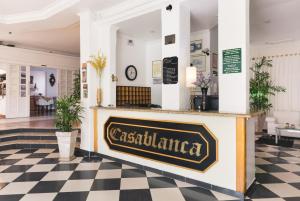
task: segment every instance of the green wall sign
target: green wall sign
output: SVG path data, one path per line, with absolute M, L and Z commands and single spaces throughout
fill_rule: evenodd
M 223 50 L 223 74 L 240 73 L 241 73 L 241 48 L 237 48 L 233 49 Z

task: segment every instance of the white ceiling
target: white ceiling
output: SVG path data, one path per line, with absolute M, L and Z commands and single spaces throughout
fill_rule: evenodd
M 161 38 L 161 13 L 159 9 L 157 11 L 145 14 L 146 15 L 139 16 L 120 23 L 115 26 L 119 27 L 120 32 L 129 36 L 138 38 L 147 41 L 153 40 Z M 191 32 L 209 29 L 217 25 L 217 13 L 218 11 L 217 0 L 184 0 L 183 3 L 185 6 L 191 9 Z
M 300 14 L 299 10 L 300 8 L 300 0 L 250 0 L 251 6 L 250 19 L 251 27 L 250 25 L 251 39 L 251 44 L 273 44 L 286 42 L 295 40 L 300 40 L 300 22 L 299 24 Z
M 23 1 L 17 0 L 1 0 L 0 7 L 0 11 L 1 15 L 9 15 L 35 11 L 45 8 L 48 5 L 56 1 L 57 0 L 27 0 Z
M 4 16 L 19 16 L 25 13 L 40 11 L 61 2 L 79 2 L 75 4 L 65 4 L 69 6 L 63 12 L 55 13 L 43 20 L 39 19 L 28 23 L 6 24 L 0 23 L 0 41 L 6 41 L 21 47 L 28 47 L 36 49 L 41 49 L 68 54 L 79 55 L 80 48 L 79 45 L 79 18 L 77 14 L 82 9 L 90 8 L 93 10 L 102 10 L 123 2 L 126 0 L 25 0 L 8 0 L 0 0 L 0 18 Z M 300 23 L 298 22 L 300 18 L 300 0 L 250 0 L 251 6 L 251 28 L 251 44 L 273 43 L 291 40 L 300 40 Z M 145 40 L 150 40 L 161 37 L 161 21 L 159 12 L 154 12 L 119 24 L 120 31 L 132 36 L 141 38 Z M 217 24 L 217 11 L 218 9 L 217 0 L 183 0 L 184 4 L 191 9 L 191 27 L 192 31 L 207 29 L 211 28 Z

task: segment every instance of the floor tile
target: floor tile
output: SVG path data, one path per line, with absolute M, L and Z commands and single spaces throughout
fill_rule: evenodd
M 300 155 L 299 150 L 295 151 L 287 151 L 285 152 L 291 155 L 296 157 L 300 157 Z
M 28 172 L 49 172 L 57 165 L 53 164 L 38 164 L 31 167 L 31 168 L 26 171 Z
M 37 182 L 14 182 L 9 184 L 2 189 L 1 188 L 0 195 L 19 194 L 25 194 L 29 192 L 32 188 L 32 187 L 36 185 Z
M 297 175 L 291 172 L 280 172 L 278 173 L 270 173 L 274 176 L 287 183 L 291 183 L 300 182 L 300 176 Z
M 121 181 L 121 189 L 147 189 L 149 188 L 149 184 L 148 183 L 147 178 L 122 178 Z
M 0 151 L 0 154 L 14 154 L 20 151 L 20 149 L 9 149 L 11 150 Z
M 146 171 L 146 176 L 149 177 L 163 177 L 163 175 L 152 172 L 148 171 Z
M 256 180 L 260 183 L 283 183 L 285 182 L 276 177 L 268 173 L 259 173 L 257 174 L 256 175 Z
M 236 200 L 239 198 L 235 197 L 228 195 L 218 192 L 214 191 L 211 191 L 214 196 L 217 200 L 228 201 L 232 200 Z
M 174 180 L 178 188 L 179 187 L 195 187 L 195 185 L 185 182 L 177 180 Z
M 276 172 L 286 172 L 288 171 L 276 165 L 257 165 L 258 167 L 269 173 Z
M 10 183 L 6 183 L 0 182 L 0 190 L 4 188 L 5 186 L 9 184 Z
M 46 175 L 44 177 L 42 180 L 43 181 L 53 181 L 68 180 L 70 176 L 71 176 L 73 172 L 71 171 L 53 171 L 55 172 L 50 172 Z
M 260 198 L 278 198 L 278 195 L 277 195 L 271 191 L 267 188 L 260 184 L 255 184 L 255 186 L 254 186 L 247 192 L 247 196 L 251 198 L 251 199 Z
M 55 197 L 58 194 L 56 193 L 43 193 L 41 194 L 27 194 L 19 201 L 52 201 Z
M 12 166 L 8 168 L 1 172 L 6 173 L 20 172 L 24 172 L 26 171 L 32 167 L 32 165 L 12 165 Z
M 47 155 L 46 158 L 59 158 L 59 153 L 51 153 Z
M 115 169 L 111 170 L 100 170 L 98 171 L 96 177 L 94 178 L 99 179 L 108 179 L 117 178 L 121 178 L 121 169 Z
M 282 158 L 290 163 L 300 164 L 300 157 L 282 157 Z
M 44 193 L 59 192 L 65 183 L 67 181 L 41 181 L 35 185 L 30 191 L 29 193 Z
M 283 200 L 288 201 L 299 201 L 300 200 L 300 196 L 298 197 L 292 197 L 286 198 Z
M 54 199 L 54 201 L 86 201 L 87 197 L 89 193 L 90 192 L 61 192 L 63 193 L 58 193 Z
M 58 164 L 51 170 L 54 171 L 71 171 L 75 170 L 78 165 L 79 164 Z
M 34 165 L 41 161 L 41 159 L 39 158 L 27 158 L 23 159 L 16 163 L 15 165 Z
M 95 170 L 90 170 L 88 171 L 74 171 L 69 179 L 73 180 L 86 179 L 94 179 L 97 173 L 97 171 Z
M 17 178 L 14 182 L 32 181 L 39 181 L 48 173 L 46 172 L 27 172 L 23 174 Z
M 266 152 L 256 152 L 255 155 L 260 158 L 271 158 L 275 156 Z
M 272 158 L 266 158 L 264 159 L 274 164 L 284 164 L 289 163 L 287 161 L 279 157 L 276 157 Z
M 149 189 L 141 189 L 137 190 L 121 190 L 120 193 L 120 197 L 119 201 L 157 201 L 152 198 L 151 200 L 151 194 Z M 175 201 L 177 200 L 172 200 Z
M 81 162 L 84 163 L 98 163 L 102 161 L 102 158 L 98 157 L 89 157 L 91 158 L 87 157 L 84 157 Z
M 24 173 L 20 172 L 17 172 L 15 173 L 0 173 L 0 183 L 8 183 L 13 181 Z
M 282 184 L 262 184 L 268 189 L 276 194 L 281 197 L 300 197 L 300 191 L 296 188 L 288 184 L 284 184 L 286 183 Z
M 0 159 L 3 159 L 11 155 L 9 154 L 0 154 Z
M 122 170 L 122 178 L 129 178 L 142 177 L 146 177 L 146 172 L 144 170 L 136 169 L 124 169 L 126 170 Z
M 60 191 L 61 192 L 75 192 L 86 191 L 90 191 L 91 187 L 93 183 L 93 180 L 91 179 L 87 179 L 89 180 L 68 180 L 64 185 Z
M 271 163 L 270 162 L 265 160 L 261 158 L 256 158 L 255 161 L 256 165 L 262 165 L 269 164 L 273 164 Z
M 49 154 L 47 153 L 33 153 L 28 156 L 25 158 L 44 158 Z
M 58 163 L 63 164 L 67 163 L 71 164 L 75 163 L 79 164 L 82 160 L 84 158 L 81 157 L 77 157 L 71 161 L 61 161 Z
M 120 169 L 122 168 L 122 164 L 115 162 L 106 162 L 104 163 L 102 162 L 99 169 L 101 170 L 104 169 Z
M 19 159 L 1 159 L 0 161 L 0 165 L 12 165 L 18 162 L 19 161 L 21 160 Z
M 165 200 L 180 201 L 186 201 L 181 192 L 178 188 L 170 188 L 168 189 L 150 189 L 151 194 L 152 198 L 153 201 L 161 201 Z
M 280 198 L 264 198 L 260 199 L 252 199 L 252 201 L 286 201 L 284 199 Z
M 291 185 L 299 190 L 300 190 L 300 181 L 297 183 L 290 183 L 290 185 Z
M 137 169 L 137 168 L 126 164 L 122 164 L 122 169 Z
M 120 187 L 121 179 L 95 179 L 91 189 L 93 191 L 113 190 L 120 190 Z
M 257 174 L 258 173 L 265 173 L 267 172 L 263 170 L 258 167 L 255 168 Z
M 97 201 L 101 200 L 106 201 L 119 201 L 120 191 L 118 190 L 111 190 L 107 191 L 93 191 L 89 192 L 89 194 L 87 198 L 87 201 Z M 99 199 L 100 198 L 102 199 Z
M 39 150 L 35 151 L 35 153 L 51 153 L 56 149 L 37 149 Z
M 82 163 L 78 165 L 76 169 L 76 171 L 85 170 L 98 170 L 100 165 L 100 163 Z
M 211 191 L 198 187 L 188 187 L 184 188 L 180 188 L 180 190 L 182 194 L 186 201 L 194 201 L 198 199 L 198 200 L 213 201 L 217 201 L 217 199 L 216 199 Z M 168 191 L 168 189 L 166 189 L 166 194 Z M 163 193 L 163 190 L 162 191 Z
M 59 159 L 57 158 L 45 158 L 41 160 L 41 162 L 40 160 L 38 164 L 55 164 L 59 163 Z
M 17 154 L 22 153 L 30 153 L 31 154 L 38 150 L 39 149 L 21 149 L 21 150 L 17 152 Z
M 24 195 L 25 194 L 21 194 L 19 195 L 0 195 L 0 200 L 3 201 L 19 201 Z
M 149 177 L 148 179 L 148 183 L 150 188 L 176 188 L 177 186 L 174 180 L 170 178 L 164 177 Z
M 30 155 L 29 153 L 25 154 L 26 153 L 22 154 L 14 154 L 7 157 L 4 159 L 23 159 Z
M 278 164 L 278 166 L 282 168 L 288 170 L 286 171 L 295 172 L 300 171 L 300 165 L 294 164 Z

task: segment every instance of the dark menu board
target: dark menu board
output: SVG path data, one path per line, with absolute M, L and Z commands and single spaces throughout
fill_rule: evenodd
M 168 57 L 163 59 L 163 84 L 177 84 L 178 82 L 178 57 Z

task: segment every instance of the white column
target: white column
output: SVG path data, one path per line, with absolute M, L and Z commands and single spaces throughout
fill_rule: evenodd
M 100 22 L 98 23 L 97 24 L 97 30 L 98 35 L 97 40 L 97 49 L 102 51 L 101 52 L 107 57 L 107 65 L 104 69 L 102 75 L 101 86 L 103 94 L 102 105 L 105 106 L 112 105 L 116 106 L 116 82 L 112 82 L 112 74 L 116 75 L 116 56 L 117 36 L 117 32 L 118 28 L 113 25 L 109 24 L 103 24 Z
M 99 83 L 97 79 L 96 72 L 92 67 L 88 65 L 87 70 L 88 97 L 89 98 L 83 98 L 83 85 L 81 84 L 81 98 L 84 109 L 84 112 L 81 127 L 81 143 L 80 147 L 85 150 L 89 151 L 93 151 L 93 112 L 89 107 L 96 105 L 96 91 L 97 87 L 94 86 Z M 81 68 L 83 63 L 87 63 L 89 60 L 92 53 L 92 46 L 93 38 L 92 40 L 93 25 L 92 27 L 93 21 L 93 14 L 89 11 L 85 11 L 80 13 L 80 54 L 81 52 L 80 58 Z M 80 71 L 81 74 L 82 67 Z
M 190 59 L 190 10 L 182 5 L 179 0 L 174 0 L 166 3 L 162 9 L 162 58 L 177 56 L 178 58 L 178 84 L 162 84 L 162 109 L 168 109 L 173 110 L 188 109 L 190 105 L 189 104 L 189 91 L 185 84 L 185 70 L 188 65 L 189 67 Z M 175 44 L 165 45 L 165 36 L 171 35 L 175 33 Z M 166 8 L 170 3 L 172 6 L 172 10 L 166 10 Z
M 229 0 L 231 1 L 218 0 L 218 15 L 219 41 L 219 112 L 232 113 L 242 113 L 244 114 L 249 112 L 249 67 L 250 63 L 249 54 L 249 0 Z M 236 48 L 241 48 L 241 72 L 225 74 L 223 72 L 223 51 Z

